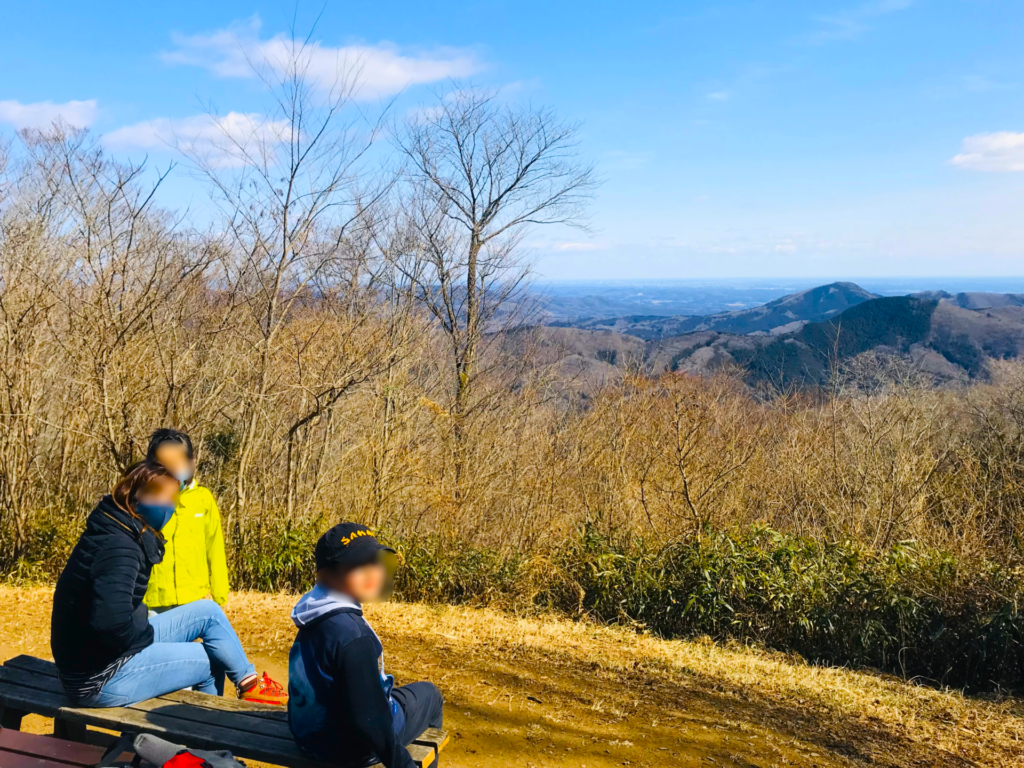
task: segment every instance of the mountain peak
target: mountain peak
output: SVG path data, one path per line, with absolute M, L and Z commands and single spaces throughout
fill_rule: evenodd
M 878 296 L 851 282 L 835 282 L 781 297 L 762 306 L 730 313 L 722 313 L 698 319 L 702 321 L 692 330 L 710 330 L 741 335 L 754 334 L 773 334 L 789 332 L 797 329 L 804 324 L 828 319 L 854 306 Z

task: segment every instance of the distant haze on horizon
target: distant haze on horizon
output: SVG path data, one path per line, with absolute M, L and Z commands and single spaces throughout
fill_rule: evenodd
M 578 278 L 546 279 L 539 277 L 534 281 L 538 288 L 552 288 L 565 293 L 581 292 L 589 288 L 641 289 L 645 286 L 664 287 L 678 286 L 697 289 L 701 286 L 790 290 L 797 291 L 837 282 L 849 282 L 881 295 L 902 295 L 921 291 L 974 292 L 1024 293 L 1024 275 L 1018 276 L 909 276 L 891 277 L 877 276 L 799 277 L 795 276 L 761 277 L 653 278 Z
M 582 122 L 579 150 L 605 180 L 592 207 L 590 232 L 554 227 L 532 230 L 524 244 L 544 278 L 767 278 L 829 274 L 1024 276 L 1024 4 L 1016 0 L 751 0 L 680 3 L 661 0 L 627 6 L 607 0 L 418 3 L 407 0 L 369 4 L 298 4 L 293 8 L 263 0 L 183 1 L 172 4 L 50 2 L 6 4 L 0 35 L 0 135 L 49 124 L 58 117 L 90 130 L 113 155 L 168 166 L 171 138 L 200 141 L 209 133 L 204 104 L 243 128 L 270 108 L 245 59 L 275 54 L 294 33 L 302 37 L 316 22 L 317 74 L 330 77 L 332 62 L 359 57 L 365 81 L 361 109 L 392 100 L 396 118 L 416 113 L 456 80 L 498 89 L 504 99 L 551 106 L 566 120 Z M 202 216 L 204 194 L 181 168 L 160 193 L 163 205 Z
M 705 315 L 755 307 L 785 296 L 838 282 L 851 283 L 879 296 L 900 296 L 927 291 L 945 291 L 949 293 L 1024 293 L 1024 277 L 980 278 L 930 277 L 881 278 L 875 277 L 817 278 L 742 278 L 653 280 L 637 279 L 605 280 L 535 280 L 532 290 L 540 296 L 550 319 L 558 320 L 577 317 Z
M 908 259 L 894 259 L 893 270 L 880 269 L 871 277 L 821 277 L 822 274 L 848 275 L 864 273 L 857 270 L 873 266 L 886 258 L 882 255 L 858 260 L 826 259 L 801 261 L 804 271 L 796 270 L 792 259 L 756 260 L 741 258 L 733 260 L 720 254 L 696 255 L 642 255 L 585 253 L 551 254 L 541 248 L 533 248 L 530 257 L 536 279 L 549 282 L 594 281 L 672 281 L 795 282 L 811 285 L 840 281 L 876 280 L 902 282 L 918 280 L 933 283 L 952 280 L 996 282 L 1009 279 L 1024 282 L 1024 252 L 1020 257 L 992 259 L 976 256 L 965 256 L 957 259 L 931 260 L 936 270 L 901 271 L 898 267 L 919 265 Z

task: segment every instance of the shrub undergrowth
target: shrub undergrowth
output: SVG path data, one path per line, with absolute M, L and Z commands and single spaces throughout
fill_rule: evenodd
M 1024 690 L 1024 618 L 1017 607 L 1024 592 L 1024 571 L 988 562 L 966 562 L 912 542 L 902 542 L 883 552 L 871 552 L 852 542 L 825 543 L 783 534 L 761 526 L 732 530 L 707 530 L 685 541 L 657 547 L 639 537 L 616 541 L 587 527 L 563 546 L 543 556 L 529 556 L 473 546 L 437 535 L 414 539 L 386 538 L 402 554 L 396 584 L 396 597 L 403 600 L 458 604 L 497 605 L 520 611 L 547 610 L 644 628 L 668 639 L 707 636 L 717 640 L 736 639 L 799 654 L 814 662 L 875 668 L 927 683 L 976 690 Z M 306 589 L 312 581 L 312 536 L 294 531 L 285 532 L 265 554 L 236 561 L 236 583 L 257 589 Z
M 814 661 L 880 669 L 931 683 L 976 690 L 1024 689 L 1021 643 L 1024 638 L 1024 621 L 1018 608 L 1024 582 L 1021 571 L 989 563 L 965 563 L 943 553 L 904 541 L 881 553 L 871 553 L 850 542 L 824 543 L 783 535 L 764 527 L 737 531 L 706 531 L 702 536 L 656 550 L 639 541 L 616 544 L 600 536 L 585 534 L 561 560 L 579 599 L 579 609 L 607 621 L 634 621 L 665 637 L 708 635 L 715 639 L 737 638 L 780 650 L 794 651 Z
M 587 526 L 548 553 L 532 555 L 471 545 L 458 539 L 436 535 L 407 538 L 380 533 L 401 555 L 394 596 L 405 601 L 499 606 L 516 611 L 550 611 L 642 628 L 666 638 L 710 637 L 719 641 L 732 639 L 799 654 L 813 662 L 874 668 L 926 683 L 980 691 L 1024 691 L 1024 619 L 1019 608 L 1024 592 L 1024 568 L 984 561 L 962 560 L 910 540 L 881 551 L 872 551 L 852 541 L 825 543 L 756 526 L 725 530 L 708 528 L 681 541 L 659 546 L 638 536 L 616 539 Z M 320 525 L 265 527 L 258 542 L 228 547 L 234 587 L 298 593 L 310 587 L 314 576 L 313 546 L 325 522 Z M 45 582 L 60 572 L 53 557 L 21 561 L 5 575 L 8 582 Z M 65 559 L 70 543 L 62 533 L 50 530 L 46 545 Z

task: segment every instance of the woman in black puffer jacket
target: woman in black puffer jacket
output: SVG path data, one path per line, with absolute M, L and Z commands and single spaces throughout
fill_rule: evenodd
M 51 648 L 64 689 L 74 703 L 95 706 L 121 706 L 192 686 L 203 692 L 216 693 L 212 669 L 223 669 L 242 695 L 257 688 L 257 677 L 223 611 L 211 600 L 198 601 L 151 618 L 143 601 L 152 566 L 163 559 L 163 539 L 159 532 L 174 512 L 179 483 L 162 465 L 154 462 L 141 462 L 129 469 L 110 495 L 103 497 L 92 513 L 55 587 L 51 628 Z

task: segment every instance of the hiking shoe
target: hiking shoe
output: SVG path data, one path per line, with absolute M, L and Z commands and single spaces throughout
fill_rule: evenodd
M 287 704 L 288 694 L 285 688 L 271 678 L 265 671 L 262 677 L 257 678 L 249 687 L 239 691 L 239 698 L 248 702 L 269 704 L 283 706 Z

